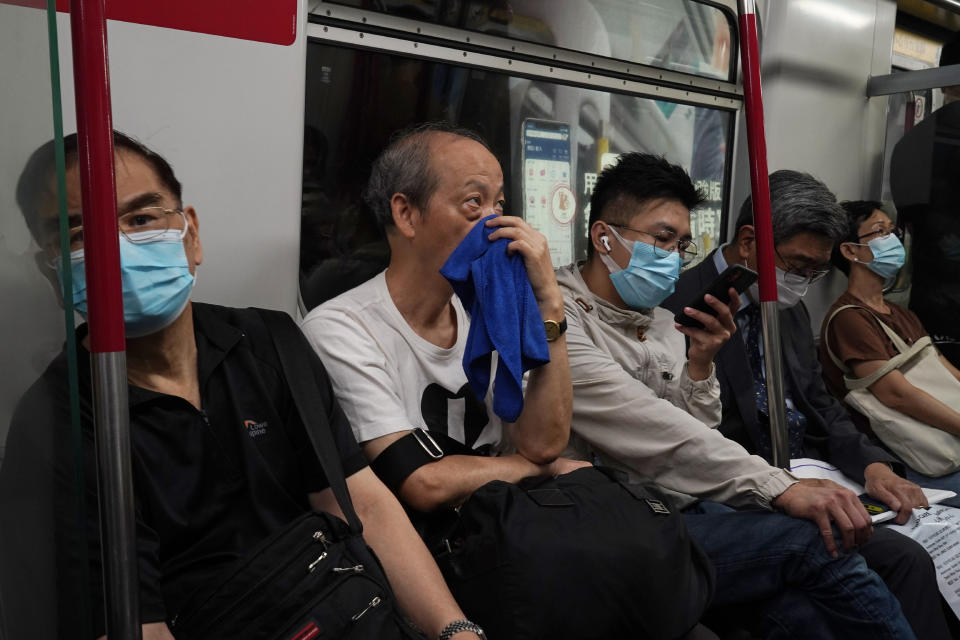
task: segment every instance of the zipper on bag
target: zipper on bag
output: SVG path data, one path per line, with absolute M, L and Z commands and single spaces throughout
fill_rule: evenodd
M 366 613 L 372 609 L 377 607 L 381 604 L 382 600 L 379 596 L 374 596 L 364 609 L 350 617 L 351 621 L 356 622 L 360 620 Z
M 375 589 L 371 598 L 364 608 L 343 621 L 347 625 L 340 633 L 346 633 L 350 624 L 356 624 L 367 614 L 389 603 L 383 594 L 389 593 L 388 589 L 368 572 L 361 572 L 357 573 L 352 571 L 347 573 L 341 573 L 319 594 L 297 612 L 292 618 L 298 622 L 287 629 L 282 633 L 275 636 L 270 636 L 270 640 L 284 640 L 290 638 L 290 633 L 300 627 L 303 623 L 303 619 L 309 616 L 314 609 L 318 608 L 319 603 L 329 599 L 335 591 L 349 581 L 358 580 L 369 582 Z M 283 607 L 283 601 L 278 605 Z
M 364 570 L 364 564 L 358 564 L 350 567 L 334 567 L 332 570 L 333 572 L 338 574 L 347 573 L 362 573 Z
M 227 609 L 197 630 L 198 633 L 212 627 L 238 607 L 242 606 L 243 601 L 251 594 L 259 590 L 262 585 L 298 562 L 298 556 L 305 552 L 312 545 L 319 541 L 327 550 L 329 541 L 322 531 L 315 531 L 308 541 L 302 542 L 291 555 L 293 559 L 279 565 L 258 580 L 238 598 L 236 606 Z M 315 568 L 315 564 L 326 558 L 328 552 L 324 551 L 314 562 L 307 566 L 307 574 L 311 573 Z M 211 599 L 217 595 L 216 590 L 205 602 L 187 613 L 198 611 Z M 171 621 L 171 627 L 176 627 L 177 622 L 184 617 L 179 612 Z

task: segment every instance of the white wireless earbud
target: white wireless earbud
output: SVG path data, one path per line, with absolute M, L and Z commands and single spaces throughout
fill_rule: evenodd
M 612 250 L 607 236 L 601 236 L 600 238 L 600 242 L 608 252 Z

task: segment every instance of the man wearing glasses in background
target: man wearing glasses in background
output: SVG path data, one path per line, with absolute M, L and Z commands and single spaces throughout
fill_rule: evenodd
M 845 409 L 827 390 L 822 377 L 808 311 L 801 301 L 809 286 L 829 273 L 832 248 L 846 234 L 846 217 L 836 198 L 822 182 L 808 174 L 783 169 L 769 176 L 777 279 L 788 441 L 791 458 L 809 457 L 827 461 L 855 481 L 864 485 L 868 494 L 898 511 L 897 523 L 906 523 L 914 508 L 929 506 L 919 486 L 903 478 L 904 464 L 857 430 Z M 735 301 L 737 330 L 715 356 L 716 374 L 720 384 L 723 415 L 718 431 L 753 453 L 772 460 L 758 288 L 756 283 Z M 869 566 L 880 574 L 898 597 L 919 638 L 927 637 L 918 607 L 930 606 L 919 602 L 908 582 L 914 577 L 897 565 L 898 559 L 914 552 L 902 536 L 884 528 L 871 533 L 871 523 L 852 516 L 833 519 L 845 541 L 852 534 Z M 733 239 L 681 275 L 674 294 L 662 304 L 676 313 L 730 265 L 741 264 L 756 271 L 757 257 L 752 202 L 748 197 L 740 210 Z
M 827 390 L 821 373 L 808 312 L 801 301 L 809 286 L 829 273 L 832 248 L 846 233 L 846 214 L 823 183 L 807 174 L 782 169 L 770 175 L 770 185 L 784 371 L 788 439 L 791 458 L 814 457 L 831 463 L 856 482 L 864 484 L 869 494 L 898 511 L 898 523 L 906 522 L 913 508 L 928 506 L 919 487 L 903 478 L 903 465 L 884 449 L 871 443 L 855 427 L 845 409 Z M 737 302 L 739 308 L 735 317 L 739 330 L 715 357 L 723 407 L 721 433 L 768 460 L 772 459 L 758 289 L 755 283 Z M 757 262 L 751 198 L 741 206 L 733 241 L 724 245 L 682 275 L 675 292 L 663 305 L 676 312 L 729 265 L 740 264 L 756 271 Z
M 678 506 L 688 506 L 694 497 L 714 501 L 685 511 L 687 527 L 718 568 L 714 606 L 726 611 L 731 605 L 758 602 L 770 603 L 737 622 L 760 618 L 763 637 L 868 637 L 882 612 L 864 603 L 885 591 L 857 553 L 839 553 L 830 522 L 841 528 L 844 552 L 866 541 L 871 532 L 869 517 L 853 493 L 827 480 L 798 480 L 788 472 L 774 467 L 716 429 L 721 420 L 721 386 L 712 361 L 737 339 L 735 290 L 730 307 L 711 297 L 706 298 L 717 317 L 693 310 L 689 313 L 704 324 L 704 329 L 682 328 L 662 305 L 676 284 L 682 263 L 690 262 L 698 250 L 690 240 L 690 211 L 703 201 L 684 170 L 659 157 L 630 152 L 599 176 L 591 200 L 587 261 L 558 269 L 557 280 L 564 294 L 567 338 L 574 398 L 571 440 L 565 456 L 592 460 L 684 494 Z M 937 595 L 932 561 L 918 544 L 889 531 L 896 540 L 886 563 L 895 570 L 884 575 L 918 638 L 949 638 Z M 889 580 L 890 574 L 910 574 L 917 582 L 904 592 Z M 825 256 L 817 265 L 829 259 L 832 242 L 828 237 Z M 683 303 L 703 288 L 697 285 Z

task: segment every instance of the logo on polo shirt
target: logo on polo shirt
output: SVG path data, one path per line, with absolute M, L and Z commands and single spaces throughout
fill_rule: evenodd
M 268 425 L 267 421 L 259 422 L 252 420 L 246 420 L 242 423 L 247 430 L 248 434 L 251 438 L 258 438 L 265 435 Z

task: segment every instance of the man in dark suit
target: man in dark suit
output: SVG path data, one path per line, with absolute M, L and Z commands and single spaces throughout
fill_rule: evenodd
M 843 406 L 829 393 L 822 378 L 808 312 L 801 300 L 809 285 L 827 273 L 832 246 L 844 233 L 843 213 L 834 196 L 822 182 L 807 174 L 784 170 L 770 175 L 770 184 L 776 264 L 790 458 L 811 457 L 830 462 L 855 481 L 865 485 L 867 493 L 898 511 L 898 523 L 906 522 L 914 508 L 928 506 L 920 487 L 902 477 L 905 468 L 897 459 L 856 430 Z M 714 361 L 721 390 L 722 416 L 719 430 L 745 448 L 770 460 L 771 450 L 757 287 L 753 286 L 741 296 L 741 306 L 735 317 L 738 329 L 716 354 Z M 697 296 L 729 265 L 740 264 L 756 270 L 756 246 L 751 201 L 748 197 L 741 208 L 733 240 L 707 256 L 702 262 L 681 274 L 674 293 L 660 305 L 676 313 Z M 910 620 L 910 603 L 903 602 L 901 594 L 912 593 L 891 563 L 901 553 L 904 541 L 900 536 L 874 536 L 859 549 L 869 566 L 881 574 L 893 592 L 899 595 Z
M 833 244 L 845 231 L 844 215 L 834 196 L 821 181 L 806 174 L 784 170 L 770 175 L 770 183 L 785 382 L 790 457 L 814 457 L 831 463 L 855 481 L 865 485 L 869 494 L 898 511 L 898 522 L 905 523 L 913 508 L 927 505 L 919 487 L 903 478 L 903 465 L 896 458 L 857 431 L 843 406 L 829 393 L 822 378 L 808 313 L 801 299 L 810 284 L 827 274 Z M 755 285 L 741 296 L 741 307 L 735 318 L 739 329 L 715 356 L 723 409 L 720 431 L 749 450 L 770 460 L 771 452 L 759 316 L 758 298 Z M 707 256 L 701 263 L 681 274 L 674 294 L 662 304 L 675 313 L 708 285 L 729 265 L 741 264 L 756 270 L 756 248 L 751 199 L 747 199 L 741 208 L 733 241 Z

